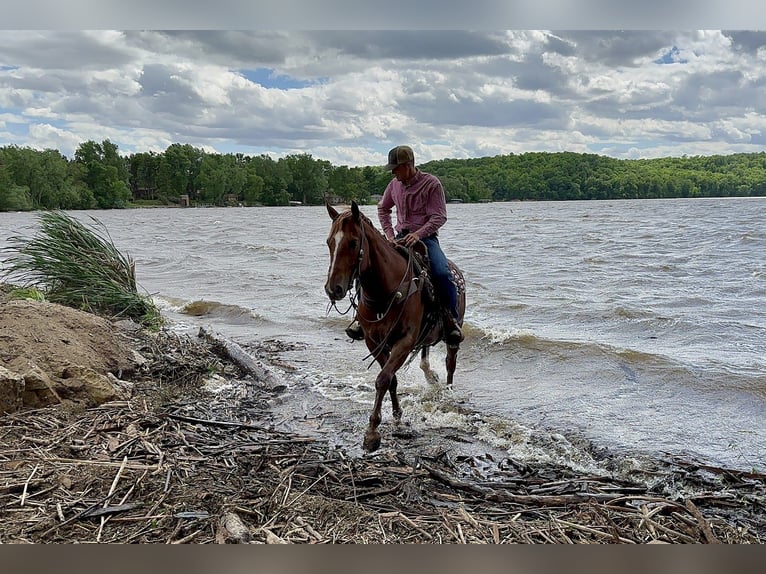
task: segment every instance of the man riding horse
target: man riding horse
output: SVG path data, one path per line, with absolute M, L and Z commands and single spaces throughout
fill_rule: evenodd
M 445 195 L 441 181 L 434 175 L 421 171 L 415 167 L 413 150 L 408 146 L 401 145 L 389 150 L 386 169 L 392 171 L 394 177 L 388 185 L 377 207 L 379 221 L 387 239 L 410 248 L 420 241 L 426 246 L 432 278 L 443 309 L 445 339 L 448 345 L 458 345 L 464 338 L 460 325 L 457 290 L 453 275 L 438 240 L 438 231 L 447 220 Z M 351 338 L 357 340 L 364 339 L 361 327 L 356 321 L 345 331 Z M 391 214 L 396 206 L 397 224 L 393 228 Z

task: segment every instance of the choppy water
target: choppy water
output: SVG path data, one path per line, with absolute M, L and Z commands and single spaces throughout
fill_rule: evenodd
M 507 451 L 514 458 L 557 456 L 575 461 L 585 457 L 570 438 L 581 437 L 614 451 L 629 453 L 687 453 L 714 464 L 743 469 L 766 468 L 766 268 L 766 198 L 557 202 L 449 205 L 449 220 L 440 237 L 446 253 L 463 269 L 467 283 L 466 341 L 461 348 L 453 391 L 429 388 L 415 362 L 399 376 L 405 414 L 415 428 L 461 429 L 477 442 Z M 328 260 L 325 241 L 330 221 L 323 207 L 295 208 L 155 209 L 74 213 L 85 222 L 91 215 L 106 225 L 116 245 L 135 259 L 138 279 L 181 329 L 207 325 L 244 345 L 270 337 L 294 343 L 283 359 L 299 368 L 284 375 L 304 402 L 322 401 L 322 409 L 343 413 L 361 441 L 377 367 L 368 370 L 363 343 L 350 343 L 342 333 L 349 319 L 328 308 L 323 289 Z M 8 235 L 35 233 L 35 214 L 0 214 L 0 247 Z M 431 360 L 444 379 L 443 350 L 437 346 Z M 384 430 L 390 415 L 390 404 L 384 404 Z M 374 205 L 362 209 L 376 221 Z

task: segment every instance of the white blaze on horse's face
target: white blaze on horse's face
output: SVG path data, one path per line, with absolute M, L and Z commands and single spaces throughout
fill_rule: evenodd
M 337 231 L 331 234 L 327 241 L 330 252 L 330 262 L 325 289 L 327 295 L 333 301 L 337 301 L 343 298 L 350 287 L 350 270 L 339 268 L 339 256 L 341 252 L 341 247 L 344 237 L 343 229 L 339 227 Z
M 332 245 L 330 248 L 331 253 L 331 257 L 330 266 L 328 270 L 328 279 L 334 274 L 337 261 L 337 256 L 339 252 L 339 248 L 344 235 L 343 231 L 339 229 L 332 237 L 331 241 Z

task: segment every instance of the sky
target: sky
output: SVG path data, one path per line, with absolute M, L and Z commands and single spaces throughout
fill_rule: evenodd
M 341 166 L 384 165 L 387 150 L 397 144 L 412 145 L 418 163 L 436 159 L 481 157 L 512 153 L 569 151 L 632 159 L 766 151 L 766 31 L 750 31 L 743 25 L 729 29 L 675 27 L 671 29 L 587 29 L 588 21 L 575 22 L 581 27 L 544 28 L 532 17 L 528 29 L 487 24 L 507 24 L 503 19 L 462 26 L 440 29 L 428 26 L 429 19 L 407 18 L 407 29 L 397 29 L 383 18 L 380 29 L 362 27 L 356 19 L 334 29 L 291 28 L 283 18 L 252 30 L 248 22 L 192 21 L 174 28 L 162 17 L 137 22 L 121 17 L 91 21 L 83 11 L 81 17 L 57 26 L 55 18 L 33 21 L 28 10 L 14 13 L 0 34 L 0 144 L 57 150 L 71 159 L 80 142 L 111 140 L 122 154 L 164 150 L 173 143 L 189 144 L 212 153 L 267 154 L 274 158 L 305 153 Z

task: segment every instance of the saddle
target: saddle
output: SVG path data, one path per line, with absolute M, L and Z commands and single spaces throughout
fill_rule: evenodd
M 410 250 L 402 245 L 396 245 L 396 248 L 406 260 L 412 255 L 412 259 L 413 276 L 416 282 L 422 283 L 421 297 L 425 304 L 427 309 L 440 306 L 431 277 L 430 264 L 427 251 L 425 244 L 421 242 L 417 242 Z
M 404 246 L 397 245 L 397 250 L 406 258 L 412 257 L 413 274 L 416 282 L 422 283 L 421 296 L 425 309 L 421 323 L 419 336 L 415 348 L 416 350 L 422 347 L 424 341 L 432 330 L 441 324 L 444 333 L 447 329 L 445 316 L 452 312 L 441 300 L 435 288 L 431 273 L 431 269 L 426 246 L 421 241 L 413 246 L 411 252 Z M 463 276 L 449 259 L 448 264 L 456 279 Z M 458 293 L 466 288 L 463 282 L 456 281 Z

